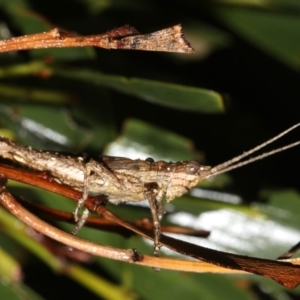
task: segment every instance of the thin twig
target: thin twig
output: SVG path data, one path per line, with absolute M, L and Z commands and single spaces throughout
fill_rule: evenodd
M 198 272 L 231 273 L 246 273 L 239 271 L 235 271 L 212 265 L 208 263 L 196 261 L 188 261 L 175 259 L 161 258 L 149 256 L 142 256 L 138 254 L 133 250 L 126 250 L 99 245 L 79 238 L 65 232 L 41 220 L 27 210 L 18 202 L 3 188 L 0 197 L 1 204 L 5 207 L 14 215 L 29 226 L 39 232 L 53 239 L 73 248 L 95 255 L 109 258 L 126 262 L 137 263 L 144 266 L 174 270 Z M 136 257 L 140 260 L 135 261 Z
M 124 250 L 106 246 L 98 245 L 94 243 L 87 241 L 83 240 L 79 238 L 69 234 L 41 220 L 24 208 L 3 188 L 0 196 L 0 200 L 3 205 L 13 214 L 29 226 L 51 238 L 64 244 L 82 251 L 96 255 L 118 260 L 130 262 L 134 261 L 133 260 L 134 254 L 132 250 Z
M 186 53 L 190 54 L 195 52 L 183 35 L 182 28 L 180 24 L 149 34 L 141 35 L 134 27 L 127 25 L 112 30 L 102 34 L 85 36 L 74 36 L 55 28 L 47 32 L 40 33 L 22 36 L 0 41 L 0 52 L 17 51 L 31 49 L 60 48 L 81 47 L 98 47 L 108 49 L 116 49 L 139 50 L 152 51 L 173 52 Z
M 26 208 L 40 217 L 54 221 L 62 221 L 70 223 L 75 224 L 74 216 L 73 213 L 68 212 L 48 207 L 35 202 L 27 201 L 22 198 L 16 199 L 23 204 Z M 126 237 L 132 236 L 135 233 L 123 227 L 110 220 L 105 219 L 98 216 L 96 217 L 89 217 L 85 223 L 85 227 L 89 227 L 112 232 L 120 234 Z M 162 232 L 167 232 L 177 234 L 181 234 L 191 236 L 195 236 L 205 238 L 209 236 L 210 232 L 205 230 L 198 230 L 190 228 L 177 226 L 171 226 L 161 225 Z M 153 230 L 153 222 L 148 218 L 143 218 L 138 220 L 128 221 L 134 225 L 141 227 L 147 228 L 149 230 Z

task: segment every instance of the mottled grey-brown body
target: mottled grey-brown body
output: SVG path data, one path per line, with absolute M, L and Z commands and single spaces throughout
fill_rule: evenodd
M 138 202 L 146 199 L 145 195 L 148 183 L 156 183 L 158 188 L 156 200 L 160 201 L 165 197 L 168 202 L 186 193 L 191 188 L 197 184 L 206 174 L 210 167 L 200 166 L 198 162 L 192 161 L 169 163 L 162 161 L 155 162 L 151 159 L 143 160 L 136 160 L 120 157 L 101 156 L 98 160 L 92 159 L 86 161 L 81 157 L 75 157 L 52 152 L 35 150 L 30 147 L 25 147 L 5 138 L 0 138 L 0 156 L 4 158 L 12 160 L 35 170 L 50 172 L 53 177 L 58 181 L 83 192 L 85 176 L 88 175 L 88 185 L 87 189 L 89 193 L 107 195 L 110 202 L 117 204 L 121 202 Z
M 200 166 L 198 162 L 194 161 L 171 163 L 160 161 L 155 162 L 151 159 L 141 160 L 132 160 L 127 158 L 117 157 L 101 156 L 98 160 L 92 159 L 86 160 L 82 157 L 74 157 L 46 151 L 35 150 L 30 147 L 25 147 L 5 138 L 0 138 L 0 156 L 36 170 L 50 172 L 53 177 L 59 182 L 70 186 L 83 192 L 82 198 L 78 202 L 74 215 L 77 225 L 73 232 L 75 235 L 84 224 L 88 216 L 88 209 L 84 211 L 81 219 L 78 219 L 78 212 L 86 200 L 89 193 L 106 195 L 109 201 L 115 204 L 122 202 L 137 202 L 148 199 L 153 219 L 154 228 L 154 247 L 156 256 L 159 250 L 160 220 L 164 212 L 161 199 L 165 198 L 168 202 L 180 196 L 187 192 L 201 180 L 209 174 L 210 167 Z

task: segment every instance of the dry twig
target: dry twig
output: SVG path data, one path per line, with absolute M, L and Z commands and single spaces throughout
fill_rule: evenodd
M 183 34 L 181 25 L 179 24 L 153 33 L 142 35 L 133 27 L 129 25 L 126 25 L 116 29 L 114 29 L 103 34 L 86 36 L 74 36 L 62 31 L 57 28 L 51 30 L 47 32 L 40 33 L 22 36 L 0 41 L 0 52 L 17 51 L 31 49 L 60 48 L 79 47 L 98 47 L 108 49 L 116 49 L 139 50 L 152 51 L 173 52 L 186 53 L 190 54 L 195 52 L 193 49 L 185 38 Z

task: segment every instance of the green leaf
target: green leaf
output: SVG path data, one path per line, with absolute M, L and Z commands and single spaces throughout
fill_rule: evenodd
M 0 84 L 0 97 L 10 99 L 21 98 L 23 102 L 25 99 L 34 102 L 43 102 L 51 104 L 66 104 L 70 101 L 70 97 L 68 94 L 64 93 L 54 90 L 44 90 L 40 89 L 19 87 L 15 85 L 8 85 Z
M 218 9 L 218 15 L 232 30 L 236 32 L 245 39 L 248 40 L 267 53 L 293 69 L 299 70 L 300 64 L 300 56 L 299 52 L 300 44 L 300 18 L 295 14 L 287 14 L 278 12 L 266 11 L 252 10 L 244 8 L 228 7 L 223 7 Z
M 4 280 L 0 280 L 0 298 L 2 299 L 17 300 L 25 299 L 38 300 L 44 299 L 41 297 L 35 292 L 25 285 L 18 283 L 7 282 Z
M 89 11 L 92 15 L 100 13 L 112 6 L 112 0 L 77 0 L 77 1 L 82 3 L 83 4 L 87 7 Z
M 118 137 L 118 139 L 111 143 L 109 145 L 106 149 L 106 154 L 113 156 L 121 156 L 144 159 L 151 157 L 157 160 L 175 161 L 199 159 L 200 157 L 198 153 L 193 148 L 191 141 L 183 137 L 162 128 L 134 119 L 128 119 L 125 124 L 122 135 Z M 157 132 L 161 132 L 158 136 Z
M 271 217 L 279 221 L 287 226 L 291 226 L 300 229 L 299 221 L 300 209 L 300 195 L 298 191 L 290 189 L 283 190 L 264 190 L 261 192 L 261 196 L 268 201 L 268 204 L 259 204 L 260 209 Z
M 222 4 L 236 5 L 248 7 L 260 7 L 266 9 L 275 8 L 280 9 L 278 8 L 285 9 L 283 8 L 289 9 L 293 8 L 294 9 L 300 8 L 300 4 L 298 0 L 254 0 L 256 1 L 250 0 L 214 0 L 214 2 Z
M 0 222 L 1 226 L 6 234 L 11 237 L 20 244 L 24 247 L 33 252 L 35 255 L 48 264 L 48 266 L 57 271 L 62 269 L 62 264 L 60 260 L 56 257 L 43 245 L 38 241 L 29 236 L 25 229 L 26 226 L 19 220 L 15 217 L 2 208 L 0 208 L 0 215 L 1 219 Z
M 111 121 L 107 121 L 106 127 L 101 126 L 101 122 L 96 122 L 86 110 L 86 112 L 81 108 L 75 107 L 73 111 L 67 110 L 63 107 L 39 105 L 16 104 L 11 106 L 5 105 L 0 105 L 0 109 L 1 125 L 14 131 L 16 137 L 22 142 L 37 148 L 52 150 L 69 151 L 74 151 L 78 152 L 82 151 L 93 142 L 94 147 L 99 151 L 114 135 L 114 126 Z M 76 120 L 85 120 L 85 127 L 76 122 Z M 101 119 L 104 123 L 108 114 Z M 105 113 L 104 104 L 102 113 Z
M 74 71 L 60 70 L 56 69 L 55 74 L 63 77 L 75 79 L 92 84 L 100 86 L 108 87 L 123 93 L 135 96 L 143 100 L 175 109 L 207 113 L 220 113 L 224 111 L 224 104 L 221 95 L 213 91 L 194 87 L 184 86 L 182 85 L 138 78 L 127 78 L 122 76 L 112 75 L 108 75 L 98 72 L 87 70 L 78 70 Z
M 200 59 L 202 60 L 209 56 L 211 53 L 218 49 L 227 48 L 232 45 L 233 39 L 230 34 L 222 30 L 203 22 L 193 20 L 193 22 L 189 23 L 185 22 L 184 29 L 185 35 L 187 39 L 193 46 L 195 53 L 192 55 L 176 55 L 176 58 L 185 61 L 197 61 Z
M 132 276 L 133 280 L 133 284 L 144 299 L 154 299 L 161 300 L 170 299 L 174 300 L 189 299 L 194 299 L 198 297 L 209 300 L 218 300 L 223 298 L 224 294 L 230 295 L 234 299 L 253 299 L 251 295 L 248 291 L 240 289 L 230 280 L 224 276 L 181 273 L 163 270 L 157 273 L 153 270 L 148 268 L 144 268 L 137 266 L 132 266 L 133 274 Z M 151 280 L 144 280 L 145 276 Z M 181 282 L 185 284 L 179 284 Z
M 129 95 L 135 96 L 143 100 L 157 104 L 175 109 L 206 113 L 222 113 L 225 109 L 222 96 L 216 92 L 209 90 L 170 83 L 166 83 L 157 81 L 138 78 L 127 78 L 122 76 L 112 75 L 107 75 L 102 73 L 89 70 L 79 69 L 70 71 L 57 68 L 53 68 L 40 62 L 37 62 L 13 67 L 0 69 L 0 76 L 6 77 L 9 76 L 22 76 L 31 74 L 32 72 L 37 73 L 42 72 L 70 79 L 75 79 L 82 83 L 86 83 L 110 88 Z
M 21 271 L 21 267 L 14 257 L 13 257 L 6 251 L 1 247 L 0 248 L 0 259 L 1 263 L 0 272 L 0 278 L 2 277 L 12 281 L 18 281 L 20 280 L 22 275 Z

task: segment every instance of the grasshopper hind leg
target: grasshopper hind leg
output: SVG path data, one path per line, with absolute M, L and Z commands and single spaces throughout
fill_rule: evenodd
M 76 235 L 79 231 L 84 225 L 89 215 L 89 210 L 86 208 L 85 208 L 80 218 L 77 219 L 77 223 L 75 227 L 72 231 L 72 235 Z M 76 210 L 78 207 L 77 205 L 77 207 Z M 74 214 L 75 216 L 75 211 Z
M 157 195 L 159 194 L 159 188 L 157 183 L 153 182 L 145 184 L 145 196 L 149 203 L 150 208 L 153 220 L 154 232 L 154 255 L 159 257 L 159 253 L 161 246 L 159 242 L 160 237 L 161 233 L 161 227 L 160 222 L 162 217 L 164 213 L 164 209 L 162 203 L 162 202 L 157 199 Z
M 79 218 L 78 214 L 81 208 L 82 208 L 86 201 L 88 197 L 89 183 L 89 178 L 92 171 L 92 169 L 88 167 L 88 165 L 84 166 L 84 177 L 83 190 L 81 198 L 78 201 L 77 206 L 74 212 L 74 219 L 77 224 L 75 228 L 73 229 L 72 234 L 75 236 L 84 225 L 89 215 L 89 211 L 86 207 L 81 215 Z

